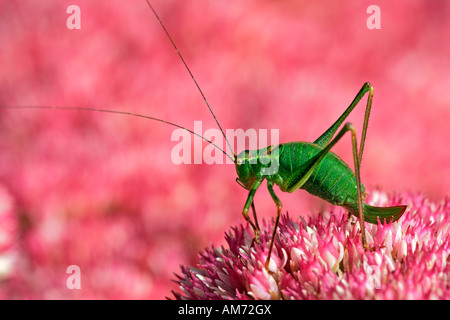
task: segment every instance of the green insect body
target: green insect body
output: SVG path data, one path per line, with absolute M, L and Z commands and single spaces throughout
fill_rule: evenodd
M 239 181 L 250 191 L 256 181 L 262 178 L 267 180 L 269 184 L 275 184 L 284 192 L 294 192 L 292 188 L 297 177 L 305 173 L 310 164 L 323 148 L 316 144 L 305 142 L 291 142 L 276 146 L 278 153 L 273 152 L 274 146 L 271 153 L 265 148 L 258 150 L 256 156 L 250 157 L 251 152 L 247 150 L 238 155 L 236 169 Z M 358 216 L 357 188 L 355 175 L 350 167 L 338 156 L 330 150 L 323 158 L 306 181 L 300 188 L 334 205 L 342 206 L 354 215 Z M 378 219 L 382 222 L 399 219 L 404 210 L 404 206 L 394 207 L 373 207 L 363 202 L 364 220 L 377 225 Z M 268 168 L 268 163 L 279 163 L 277 172 L 272 175 L 260 175 L 261 168 Z M 365 188 L 361 183 L 361 192 L 364 193 Z
M 268 270 L 273 243 L 282 205 L 272 186 L 278 185 L 281 191 L 290 193 L 302 188 L 310 193 L 319 197 L 332 204 L 344 207 L 352 214 L 358 217 L 360 221 L 362 244 L 367 249 L 364 221 L 375 224 L 379 222 L 397 221 L 406 210 L 406 206 L 378 207 L 371 206 L 363 202 L 364 188 L 361 181 L 359 172 L 373 97 L 373 87 L 366 81 L 350 105 L 332 126 L 312 143 L 304 142 L 292 142 L 261 149 L 256 152 L 247 150 L 234 157 L 238 176 L 237 181 L 245 188 L 250 191 L 242 213 L 244 217 L 254 229 L 256 241 L 258 240 L 260 232 L 253 203 L 254 196 L 261 183 L 266 179 L 269 192 L 277 207 L 277 212 L 274 229 L 271 239 L 265 266 Z M 336 133 L 348 116 L 367 92 L 368 96 L 360 146 L 358 148 L 355 129 L 351 123 L 346 123 L 338 133 Z M 354 173 L 344 161 L 331 151 L 332 147 L 344 136 L 346 132 L 351 132 L 354 169 Z M 252 206 L 255 222 L 251 221 L 248 212 Z M 273 162 L 277 164 L 274 171 L 270 172 Z

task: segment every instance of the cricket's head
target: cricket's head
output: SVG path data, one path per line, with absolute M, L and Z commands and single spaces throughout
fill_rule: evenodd
M 251 152 L 248 150 L 243 150 L 239 155 L 235 156 L 235 161 L 234 161 L 238 178 L 235 180 L 246 189 L 249 190 L 251 189 L 256 179 L 256 175 L 253 173 L 252 166 L 250 162 Z

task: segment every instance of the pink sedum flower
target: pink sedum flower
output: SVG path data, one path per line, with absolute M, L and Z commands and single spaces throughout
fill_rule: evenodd
M 419 195 L 388 196 L 376 191 L 367 201 L 374 205 L 384 206 L 406 204 L 409 208 L 398 222 L 374 225 L 366 223 L 366 237 L 371 250 L 364 250 L 361 243 L 359 222 L 352 216 L 349 220 L 344 209 L 337 206 L 318 215 L 311 215 L 306 220 L 301 217 L 294 219 L 288 214 L 281 217 L 268 271 L 264 268 L 273 222 L 264 225 L 259 243 L 252 245 L 253 231 L 249 226 L 237 226 L 225 235 L 228 248 L 209 248 L 202 252 L 197 268 L 181 266 L 181 275 L 176 276 L 181 292 L 174 292 L 175 299 L 382 299 L 450 299 L 450 265 L 449 261 L 450 245 L 450 201 L 447 199 L 439 203 L 434 203 Z
M 18 223 L 14 216 L 12 200 L 8 192 L 0 186 L 0 284 L 11 276 L 14 263 L 17 259 L 17 246 L 15 245 L 17 238 Z M 0 299 L 3 295 L 0 290 Z

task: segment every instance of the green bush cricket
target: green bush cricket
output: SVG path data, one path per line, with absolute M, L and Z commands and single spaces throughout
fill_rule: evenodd
M 253 229 L 255 234 L 255 241 L 258 241 L 260 232 L 253 201 L 256 192 L 264 180 L 267 180 L 267 186 L 270 194 L 277 207 L 276 217 L 264 268 L 268 269 L 282 205 L 273 188 L 275 184 L 284 192 L 293 192 L 299 189 L 303 189 L 334 205 L 342 206 L 352 214 L 358 217 L 360 221 L 362 244 L 367 247 L 365 236 L 364 220 L 370 223 L 375 223 L 399 219 L 405 210 L 407 206 L 399 206 L 382 208 L 368 205 L 364 203 L 364 189 L 360 177 L 360 167 L 373 97 L 373 88 L 369 83 L 365 83 L 350 105 L 332 126 L 312 143 L 304 142 L 292 142 L 271 146 L 258 150 L 245 150 L 238 155 L 234 153 L 230 155 L 209 140 L 195 132 L 171 122 L 152 117 L 126 112 L 93 108 L 38 106 L 24 106 L 19 108 L 76 109 L 130 115 L 162 122 L 185 130 L 200 137 L 220 150 L 235 163 L 237 177 L 236 181 L 248 191 L 248 196 L 242 211 L 243 216 Z M 355 128 L 350 123 L 342 124 L 367 92 L 368 96 L 360 145 L 358 150 Z M 354 173 L 347 164 L 331 151 L 333 147 L 347 132 L 351 132 L 354 169 Z M 202 96 L 231 150 L 233 150 L 201 89 L 163 24 L 148 0 L 145 1 L 153 12 L 186 68 Z M 276 171 L 271 171 L 269 164 L 277 163 Z M 248 215 L 251 206 L 254 217 L 253 221 Z
M 360 180 L 360 167 L 373 97 L 373 87 L 366 81 L 350 105 L 331 127 L 312 143 L 304 142 L 291 142 L 268 147 L 255 151 L 246 150 L 237 155 L 233 152 L 233 159 L 238 177 L 236 181 L 243 187 L 250 191 L 242 212 L 245 219 L 253 228 L 257 242 L 260 232 L 253 201 L 256 192 L 264 180 L 267 180 L 267 186 L 270 194 L 277 207 L 277 212 L 273 231 L 264 268 L 268 269 L 272 250 L 282 206 L 281 202 L 275 193 L 273 188 L 274 184 L 278 185 L 281 191 L 290 193 L 302 188 L 332 204 L 341 206 L 360 219 L 362 245 L 367 248 L 365 233 L 364 221 L 375 224 L 381 222 L 398 220 L 406 210 L 406 206 L 382 207 L 374 207 L 363 202 L 364 188 Z M 348 116 L 368 91 L 368 96 L 360 145 L 358 150 L 355 127 L 350 123 L 346 123 L 340 131 L 336 133 Z M 349 130 L 351 134 L 355 174 L 347 164 L 330 150 Z M 196 85 L 225 139 L 226 137 L 208 102 L 194 77 L 156 12 L 148 0 L 146 1 L 164 30 Z M 277 162 L 276 170 L 270 173 L 269 165 Z M 254 223 L 250 218 L 248 213 L 251 205 L 253 211 Z M 231 144 L 227 140 L 228 145 L 232 151 Z M 220 149 L 225 154 L 229 157 L 226 152 Z
M 274 228 L 269 247 L 269 253 L 265 265 L 267 270 L 269 262 L 282 205 L 273 189 L 274 184 L 278 185 L 281 191 L 290 193 L 299 189 L 303 189 L 334 205 L 342 206 L 352 214 L 358 217 L 360 221 L 362 244 L 367 249 L 365 234 L 364 220 L 375 225 L 379 221 L 383 222 L 399 220 L 407 206 L 379 207 L 371 206 L 363 202 L 364 188 L 360 180 L 360 166 L 373 96 L 373 88 L 367 81 L 350 105 L 333 125 L 312 143 L 304 142 L 294 142 L 281 144 L 257 150 L 258 164 L 250 164 L 251 153 L 247 150 L 239 154 L 236 159 L 237 180 L 246 189 L 250 191 L 242 213 L 246 220 L 252 225 L 257 239 L 259 232 L 259 225 L 251 223 L 248 212 L 254 196 L 261 183 L 266 179 L 269 192 L 277 207 L 277 211 Z M 361 99 L 369 91 L 360 147 L 358 151 L 355 127 L 350 123 L 346 123 L 339 132 L 335 134 L 344 121 Z M 349 130 L 351 134 L 355 174 L 348 165 L 330 150 Z M 279 164 L 278 171 L 271 175 L 264 175 L 260 172 L 266 165 L 262 163 L 268 163 L 268 159 L 260 160 L 261 154 L 265 157 L 275 157 Z
M 363 202 L 364 187 L 361 183 L 360 174 L 360 167 L 364 146 L 373 97 L 373 87 L 366 81 L 350 105 L 331 127 L 312 143 L 304 142 L 293 142 L 271 146 L 255 151 L 244 150 L 237 156 L 233 151 L 233 158 L 238 176 L 236 180 L 241 186 L 250 191 L 242 212 L 244 217 L 253 228 L 255 235 L 255 240 L 258 241 L 260 232 L 253 200 L 256 192 L 264 180 L 267 180 L 267 186 L 270 194 L 277 207 L 277 212 L 273 231 L 264 268 L 268 269 L 272 250 L 282 206 L 281 202 L 273 190 L 273 184 L 278 185 L 281 191 L 290 193 L 302 188 L 332 204 L 344 207 L 352 214 L 358 217 L 360 221 L 362 244 L 367 249 L 365 234 L 364 220 L 370 223 L 374 223 L 398 220 L 406 210 L 406 206 L 383 207 L 374 207 Z M 368 91 L 368 96 L 360 145 L 358 150 L 355 127 L 350 123 L 346 123 L 340 131 L 336 133 L 348 116 Z M 349 166 L 330 150 L 349 130 L 351 134 L 355 174 Z M 194 77 L 156 12 L 148 0 L 145 0 L 161 25 L 196 85 L 225 139 L 226 137 L 208 102 Z M 268 164 L 277 163 L 275 172 L 269 172 Z M 248 214 L 251 205 L 255 222 L 250 219 Z M 228 140 L 227 145 L 232 149 Z M 225 151 L 220 150 L 228 156 Z

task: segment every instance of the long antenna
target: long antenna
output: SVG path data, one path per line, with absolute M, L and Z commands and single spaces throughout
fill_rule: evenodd
M 197 133 L 180 125 L 167 121 L 157 118 L 125 111 L 111 110 L 98 108 L 86 107 L 62 106 L 0 106 L 0 108 L 19 109 L 39 109 L 62 110 L 70 110 L 87 111 L 91 111 L 109 113 L 125 115 L 139 117 L 143 118 L 157 121 L 179 128 L 187 131 L 192 134 L 201 138 L 207 142 L 211 144 L 219 150 L 223 152 L 228 158 L 234 162 L 235 160 L 222 149 L 214 143 L 208 139 Z
M 233 153 L 233 154 L 236 159 L 236 155 L 227 139 L 225 134 L 213 111 L 200 87 L 185 61 L 177 47 L 162 22 L 158 15 L 150 3 L 149 0 L 145 0 L 159 22 L 163 29 L 173 46 L 184 65 L 194 82 L 196 86 L 207 106 L 218 126 L 228 145 L 228 146 Z

